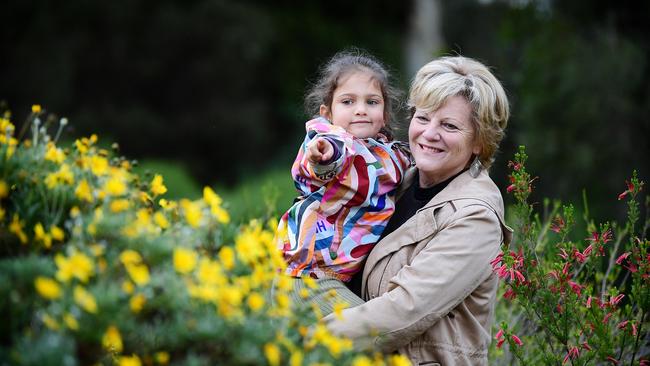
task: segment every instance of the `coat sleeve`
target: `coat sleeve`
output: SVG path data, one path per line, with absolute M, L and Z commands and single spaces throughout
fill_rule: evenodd
M 450 220 L 435 233 L 423 250 L 418 253 L 410 264 L 405 266 L 389 280 L 389 291 L 359 306 L 343 310 L 342 317 L 329 316 L 325 318 L 326 325 L 334 334 L 349 337 L 359 344 L 372 344 L 381 351 L 392 352 L 405 345 L 434 325 L 440 318 L 446 315 L 475 290 L 491 273 L 490 262 L 498 253 L 502 237 L 500 222 L 495 212 L 483 205 L 477 204 L 464 207 L 455 212 Z
M 307 122 L 306 126 L 307 134 L 300 148 L 292 167 L 292 176 L 297 189 L 304 194 L 308 194 L 317 190 L 342 171 L 355 154 L 354 142 L 354 138 L 344 130 L 333 125 L 323 118 L 318 118 Z M 334 146 L 335 154 L 333 159 L 325 164 L 312 165 L 306 158 L 306 152 L 308 144 L 316 138 L 324 138 Z

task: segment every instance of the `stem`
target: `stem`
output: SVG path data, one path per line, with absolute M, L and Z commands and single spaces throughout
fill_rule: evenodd
M 630 366 L 633 366 L 634 361 L 639 348 L 639 343 L 642 333 L 642 329 L 647 312 L 643 312 L 639 325 L 639 327 L 637 330 L 637 334 L 634 345 L 632 357 L 630 361 Z
M 615 245 L 609 260 L 608 267 L 601 283 L 601 300 L 604 300 L 603 296 L 604 296 L 606 289 L 607 279 L 615 263 L 616 257 L 620 244 L 627 233 L 628 227 L 626 226 L 617 237 L 616 240 Z

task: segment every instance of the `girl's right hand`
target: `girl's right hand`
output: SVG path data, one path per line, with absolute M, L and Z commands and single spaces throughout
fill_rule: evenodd
M 334 149 L 331 143 L 325 139 L 321 138 L 317 138 L 312 140 L 307 147 L 306 157 L 311 164 L 315 165 L 328 161 L 333 157 Z

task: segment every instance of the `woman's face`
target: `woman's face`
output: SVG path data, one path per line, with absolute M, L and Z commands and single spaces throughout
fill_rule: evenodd
M 420 183 L 421 187 L 430 187 L 451 177 L 463 170 L 468 164 L 473 154 L 480 154 L 480 147 L 474 141 L 474 130 L 471 120 L 471 108 L 469 103 L 463 96 L 452 96 L 438 109 L 428 113 L 417 108 L 409 126 L 409 138 L 410 148 L 419 171 Z

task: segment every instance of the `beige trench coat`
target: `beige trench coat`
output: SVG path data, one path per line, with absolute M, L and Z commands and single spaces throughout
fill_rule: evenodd
M 498 280 L 489 263 L 498 255 L 501 242 L 510 243 L 512 230 L 505 225 L 503 215 L 503 199 L 498 189 L 485 171 L 474 179 L 466 172 L 462 173 L 404 224 L 379 242 L 370 254 L 364 268 L 362 284 L 362 295 L 367 302 L 362 305 L 344 310 L 342 320 L 333 314 L 325 318 L 330 330 L 337 334 L 349 337 L 359 344 L 369 344 L 385 353 L 397 351 L 408 356 L 415 365 L 487 365 L 487 352 L 491 339 L 490 335 L 494 312 Z M 410 171 L 403 187 L 408 187 L 414 176 L 414 171 Z

